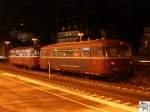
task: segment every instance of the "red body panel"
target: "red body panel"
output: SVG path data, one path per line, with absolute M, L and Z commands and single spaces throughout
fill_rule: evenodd
M 20 65 L 25 66 L 30 68 L 34 68 L 39 67 L 39 57 L 35 56 L 37 57 L 15 57 L 11 56 L 13 57 L 9 57 L 9 62 L 16 65 Z
M 44 58 L 40 58 L 40 67 L 43 69 L 48 69 L 48 62 L 50 62 L 51 68 L 56 70 L 60 70 L 74 72 L 89 74 L 101 75 L 105 75 L 109 76 L 114 75 L 117 73 L 115 72 L 122 73 L 127 73 L 131 71 L 132 66 L 129 62 L 133 60 L 131 58 L 125 59 L 97 59 L 85 58 L 87 59 L 79 58 L 62 58 L 52 57 L 46 58 L 42 57 Z M 111 61 L 115 62 L 115 65 L 111 65 Z

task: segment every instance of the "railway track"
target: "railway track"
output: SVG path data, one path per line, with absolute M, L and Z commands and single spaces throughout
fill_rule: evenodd
M 86 94 L 86 95 L 98 98 L 103 99 L 107 101 L 111 101 L 117 103 L 132 106 L 137 107 L 140 100 L 150 100 L 150 88 L 138 87 L 134 85 L 126 84 L 128 85 L 122 84 L 112 83 L 108 82 L 98 81 L 85 79 L 77 77 L 69 77 L 62 75 L 64 76 L 57 74 L 51 74 L 50 79 L 48 78 L 48 74 L 41 72 L 37 71 L 33 71 L 24 69 L 17 68 L 11 65 L 6 66 L 0 66 L 0 68 L 4 69 L 8 71 L 14 72 L 18 72 L 21 75 L 23 75 L 27 77 L 36 78 L 36 79 L 45 81 L 52 84 L 52 85 L 67 89 L 71 91 L 78 92 L 82 94 Z M 9 66 L 9 70 L 8 69 Z

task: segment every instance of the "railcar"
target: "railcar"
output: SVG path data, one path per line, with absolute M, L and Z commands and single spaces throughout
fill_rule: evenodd
M 40 54 L 40 67 L 43 69 L 48 69 L 48 63 L 50 63 L 50 65 L 51 69 L 79 73 L 95 75 L 99 75 L 109 77 L 113 76 L 117 77 L 121 75 L 121 77 L 123 76 L 127 76 L 131 75 L 132 71 L 133 59 L 131 46 L 128 42 L 124 41 L 109 39 L 111 40 L 97 40 L 83 41 L 77 42 L 63 43 L 59 43 L 51 45 L 41 47 Z
M 2 46 L 1 44 L 0 49 L 0 61 L 3 61 L 7 59 L 7 58 L 8 50 L 7 52 L 6 46 Z
M 18 65 L 23 66 L 29 68 L 35 68 L 39 67 L 39 57 L 40 51 L 39 47 L 36 47 L 30 46 L 28 47 L 22 47 L 10 49 L 9 54 L 9 62 L 15 65 Z

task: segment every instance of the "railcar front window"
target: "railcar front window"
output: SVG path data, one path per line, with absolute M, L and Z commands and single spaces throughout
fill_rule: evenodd
M 48 52 L 47 49 L 44 53 L 45 56 L 48 56 Z
M 10 56 L 15 56 L 15 51 L 11 50 L 10 52 Z

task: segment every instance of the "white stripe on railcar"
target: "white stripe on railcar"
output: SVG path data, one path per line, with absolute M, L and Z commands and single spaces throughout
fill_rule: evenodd
M 40 56 L 40 58 L 63 58 L 70 59 L 68 58 L 81 59 L 134 59 L 131 57 L 56 57 L 44 56 Z
M 15 57 L 24 58 L 29 57 L 27 58 L 32 57 L 40 57 L 38 56 L 8 56 L 11 57 Z

